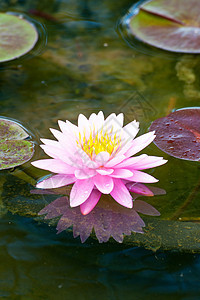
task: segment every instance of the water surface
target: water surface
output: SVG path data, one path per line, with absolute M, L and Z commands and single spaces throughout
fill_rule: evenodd
M 164 52 L 151 50 L 129 39 L 120 25 L 121 18 L 134 1 L 86 1 L 81 0 L 73 1 L 2 1 L 0 5 L 1 10 L 23 13 L 33 20 L 40 31 L 40 42 L 30 54 L 16 61 L 2 65 L 0 72 L 0 99 L 1 115 L 18 120 L 32 132 L 32 137 L 39 143 L 39 137 L 52 138 L 48 128 L 57 128 L 57 120 L 69 120 L 75 123 L 80 112 L 88 116 L 93 112 L 104 111 L 105 115 L 115 112 L 124 112 L 126 124 L 134 119 L 140 120 L 141 134 L 147 131 L 153 120 L 169 113 L 174 109 L 199 105 L 200 94 L 199 83 L 199 56 L 181 55 L 169 55 Z M 0 244 L 1 242 L 0 293 L 1 299 L 78 299 L 160 299 L 199 299 L 199 254 L 182 254 L 174 252 L 153 252 L 140 248 L 112 243 L 101 245 L 92 238 L 83 245 L 78 238 L 74 240 L 71 232 L 61 234 L 57 237 L 55 228 L 39 222 L 30 212 L 32 205 L 36 210 L 34 200 L 29 192 L 36 179 L 47 173 L 37 170 L 28 163 L 21 169 L 1 172 L 0 186 L 2 194 Z M 179 207 L 187 199 L 200 180 L 198 164 L 180 160 L 170 157 L 152 145 L 147 150 L 148 154 L 163 156 L 170 161 L 167 165 L 150 172 L 160 179 L 159 186 L 168 192 L 165 196 L 157 196 L 150 202 L 161 211 L 161 219 L 172 218 Z M 183 211 L 175 217 L 191 220 L 191 215 L 198 220 L 200 214 L 199 191 L 193 197 L 189 210 Z M 45 156 L 37 146 L 34 160 Z M 45 204 L 42 197 L 39 206 Z

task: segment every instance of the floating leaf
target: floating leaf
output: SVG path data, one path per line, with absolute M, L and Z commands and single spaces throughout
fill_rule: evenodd
M 34 145 L 31 141 L 23 140 L 29 137 L 28 133 L 24 130 L 22 126 L 16 122 L 7 119 L 1 118 L 0 119 L 0 170 L 5 169 L 7 169 L 18 166 L 28 161 L 32 158 L 34 151 Z
M 132 11 L 127 15 L 126 22 L 128 25 L 132 34 L 141 41 L 162 49 L 175 52 L 192 53 L 200 53 L 200 17 L 199 19 L 200 4 L 199 0 L 153 0 L 151 1 L 147 1 L 140 5 L 141 2 L 133 7 Z
M 50 203 L 39 212 L 40 215 L 46 214 L 45 219 L 51 219 L 57 217 L 61 217 L 57 225 L 58 234 L 59 233 L 73 225 L 73 233 L 74 237 L 80 236 L 82 242 L 84 242 L 90 235 L 93 229 L 99 242 L 107 242 L 111 236 L 118 242 L 123 242 L 124 235 L 131 235 L 131 232 L 143 233 L 143 227 L 146 225 L 137 212 L 149 215 L 156 216 L 161 215 L 154 207 L 142 200 L 134 200 L 134 206 L 131 210 L 118 204 L 108 195 L 102 195 L 101 200 L 93 210 L 87 215 L 82 215 L 79 207 L 73 208 L 70 207 L 68 196 L 64 196 L 57 199 Z M 37 190 L 31 192 L 38 194 L 44 194 L 48 193 L 52 195 L 52 191 L 56 194 L 61 192 L 59 188 L 54 190 Z M 139 195 L 134 194 L 134 199 L 136 199 Z
M 2 141 L 11 140 L 21 140 L 25 139 L 29 137 L 29 134 L 25 131 L 21 125 L 16 122 L 7 119 L 1 118 L 0 119 L 0 133 L 1 143 Z
M 200 108 L 191 108 L 189 109 L 184 109 L 178 110 L 172 113 L 165 117 L 157 119 L 152 123 L 150 127 L 150 131 L 155 130 L 156 137 L 154 141 L 155 145 L 168 154 L 175 157 L 187 160 L 200 161 Z
M 38 39 L 38 34 L 36 29 L 33 24 L 22 18 L 22 16 L 13 15 L 4 13 L 0 13 L 0 62 L 3 62 L 15 59 L 25 54 L 31 50 L 35 45 Z

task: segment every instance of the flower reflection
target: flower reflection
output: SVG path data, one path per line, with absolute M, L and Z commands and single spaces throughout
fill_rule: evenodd
M 123 242 L 124 235 L 129 235 L 133 232 L 143 233 L 144 222 L 138 213 L 154 216 L 159 216 L 160 214 L 153 206 L 146 202 L 141 200 L 136 200 L 139 194 L 133 193 L 133 208 L 129 209 L 121 206 L 117 203 L 113 201 L 110 195 L 103 195 L 101 200 L 91 212 L 91 213 L 83 216 L 78 208 L 71 208 L 69 198 L 68 196 L 69 190 L 65 188 L 50 190 L 34 190 L 33 193 L 50 194 L 59 194 L 65 195 L 58 198 L 50 203 L 39 212 L 39 216 L 45 214 L 45 219 L 51 219 L 59 216 L 60 218 L 57 225 L 58 234 L 63 231 L 72 226 L 73 226 L 73 233 L 74 237 L 80 236 L 81 241 L 85 242 L 90 235 L 93 229 L 99 242 L 107 242 L 111 236 L 119 243 Z M 165 194 L 164 190 L 154 187 L 147 187 L 141 184 L 135 184 L 133 189 L 140 191 L 142 190 L 149 194 L 154 195 Z

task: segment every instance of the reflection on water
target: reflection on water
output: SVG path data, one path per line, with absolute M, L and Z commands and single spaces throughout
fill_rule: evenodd
M 127 123 L 136 118 L 141 124 L 140 134 L 145 133 L 153 120 L 167 114 L 174 109 L 190 106 L 199 106 L 200 91 L 199 86 L 199 56 L 176 56 L 172 58 L 151 51 L 151 55 L 145 54 L 138 48 L 131 48 L 117 28 L 120 19 L 135 1 L 65 0 L 3 0 L 0 4 L 1 11 L 22 12 L 34 19 L 44 30 L 40 42 L 42 46 L 38 54 L 33 52 L 30 56 L 5 65 L 0 70 L 0 101 L 1 115 L 19 120 L 32 131 L 39 144 L 39 137 L 50 137 L 49 127 L 56 128 L 57 119 L 75 121 L 79 112 L 88 116 L 93 112 L 104 111 L 105 115 L 115 112 L 123 112 Z M 0 202 L 1 224 L 1 237 L 0 296 L 4 299 L 55 299 L 56 295 L 60 299 L 145 299 L 169 299 L 197 299 L 199 292 L 199 256 L 190 254 L 166 253 L 159 252 L 155 254 L 140 248 L 132 248 L 126 249 L 126 245 L 110 244 L 100 245 L 92 239 L 82 245 L 78 239 L 73 240 L 71 232 L 55 235 L 56 229 L 21 216 L 33 216 L 31 209 L 36 199 L 29 196 L 30 184 L 34 185 L 36 180 L 47 173 L 35 170 L 29 163 L 21 168 L 28 174 L 22 176 L 19 170 L 1 172 L 0 188 L 3 193 L 3 203 Z M 170 162 L 160 170 L 151 170 L 152 174 L 160 179 L 159 186 L 167 190 L 167 194 L 150 201 L 161 213 L 161 218 L 172 218 L 192 192 L 199 181 L 199 164 L 171 158 L 164 154 L 152 144 L 148 149 L 148 154 L 160 156 L 164 155 Z M 192 214 L 197 220 L 200 214 L 199 199 L 199 190 L 193 196 L 191 204 L 179 217 L 189 220 Z M 45 199 L 37 199 L 38 211 L 42 208 Z M 38 147 L 34 159 L 42 158 L 43 154 Z M 21 178 L 23 189 L 20 194 L 17 178 Z M 46 37 L 49 41 L 45 47 Z
M 1 248 L 0 252 L 1 258 L 1 267 L 0 294 L 2 299 L 36 299 L 55 299 L 55 294 L 57 299 L 92 299 L 141 299 L 173 299 L 197 299 L 200 292 L 199 279 L 200 255 L 173 253 L 152 252 L 139 248 L 132 248 L 126 249 L 122 244 L 99 244 L 92 239 L 86 244 L 81 244 L 78 239 L 73 239 L 71 235 L 64 233 L 59 235 L 55 235 L 55 228 L 40 224 L 40 225 L 29 218 L 8 215 L 1 220 Z

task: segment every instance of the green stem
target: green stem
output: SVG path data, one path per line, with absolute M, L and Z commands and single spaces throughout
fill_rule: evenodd
M 12 173 L 12 175 L 13 175 L 23 180 L 32 185 L 35 185 L 36 181 L 37 181 L 33 174 L 30 172 L 28 168 L 26 168 L 26 169 L 21 166 L 17 167 Z

